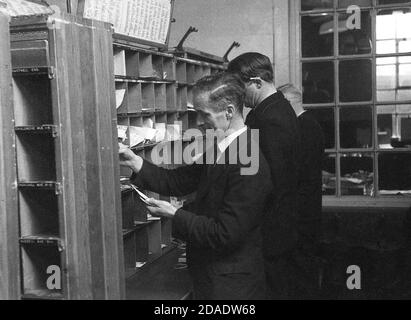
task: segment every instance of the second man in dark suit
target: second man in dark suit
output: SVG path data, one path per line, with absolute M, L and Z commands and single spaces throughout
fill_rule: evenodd
M 264 244 L 264 252 L 268 286 L 271 299 L 287 299 L 294 282 L 290 257 L 297 246 L 298 239 L 296 210 L 298 169 L 298 160 L 300 144 L 299 129 L 295 113 L 290 104 L 274 86 L 274 73 L 270 59 L 262 54 L 252 52 L 241 55 L 230 62 L 228 68 L 228 72 L 239 75 L 246 86 L 246 106 L 252 109 L 246 120 L 246 124 L 253 129 L 259 129 L 260 135 L 260 147 L 269 164 L 274 190 L 272 197 L 272 210 L 265 223 L 263 232 Z

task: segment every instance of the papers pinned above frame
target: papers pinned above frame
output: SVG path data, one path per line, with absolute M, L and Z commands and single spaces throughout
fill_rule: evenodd
M 174 0 L 83 0 L 83 8 L 79 7 L 80 11 L 84 18 L 99 20 L 113 24 L 114 29 L 117 34 L 138 39 L 142 44 L 153 45 L 160 47 L 167 47 L 174 4 Z
M 52 15 L 56 12 L 54 10 L 46 5 L 34 3 L 30 1 L 20 0 L 2 0 L 1 3 L 5 3 L 7 5 L 4 9 L 10 16 L 14 18 L 18 17 L 37 16 L 45 16 Z

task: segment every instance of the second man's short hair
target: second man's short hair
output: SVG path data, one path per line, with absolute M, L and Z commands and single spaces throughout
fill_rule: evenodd
M 262 54 L 254 52 L 250 52 L 241 55 L 237 57 L 230 62 L 228 66 L 228 72 L 238 74 L 244 82 L 250 81 L 250 78 L 260 77 L 263 80 L 267 82 L 273 83 L 274 79 L 274 74 L 273 67 L 269 58 Z

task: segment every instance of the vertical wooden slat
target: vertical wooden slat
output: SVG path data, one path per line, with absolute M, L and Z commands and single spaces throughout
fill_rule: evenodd
M 10 47 L 9 26 L 8 17 L 0 11 L 0 127 L 0 231 L 0 300 L 7 299 L 16 299 L 20 296 L 19 277 L 19 260 L 17 200 L 15 146 L 13 103 Z
M 117 146 L 114 142 L 115 132 L 113 124 L 115 104 L 114 87 L 111 33 L 107 31 L 108 25 L 99 22 L 93 21 L 96 35 L 94 44 L 95 48 L 95 66 L 96 78 L 100 80 L 97 83 L 97 98 L 98 140 L 101 170 L 100 181 L 100 194 L 102 202 L 102 222 L 104 238 L 105 273 L 106 287 L 106 298 L 117 299 L 122 298 L 121 280 L 119 277 L 123 274 L 122 257 L 122 246 L 119 242 L 119 232 L 121 235 L 121 214 L 118 203 L 120 198 L 119 191 L 119 169 L 117 151 Z
M 62 288 L 66 298 L 72 299 L 78 292 L 76 277 L 77 269 L 73 256 L 73 240 L 76 236 L 76 230 L 72 228 L 70 224 L 75 213 L 75 197 L 72 191 L 74 178 L 73 171 L 74 165 L 72 152 L 69 151 L 72 144 L 72 139 L 70 121 L 70 96 L 69 79 L 70 75 L 67 68 L 69 62 L 66 55 L 69 38 L 67 38 L 66 29 L 67 22 L 63 20 L 54 20 L 54 41 L 49 42 L 55 54 L 55 64 L 56 74 L 55 87 L 51 89 L 57 98 L 53 102 L 53 114 L 54 123 L 58 123 L 60 127 L 60 133 L 59 138 L 56 142 L 56 156 L 57 180 L 61 182 L 63 187 L 63 191 L 59 200 L 60 235 L 65 241 L 65 247 L 63 261 L 63 265 L 66 277 L 66 285 Z
M 83 72 L 81 68 L 81 61 L 80 48 L 82 44 L 79 35 L 83 32 L 84 27 L 78 23 L 72 16 L 65 17 L 70 23 L 66 25 L 67 31 L 67 35 L 71 38 L 66 47 L 68 65 L 67 65 L 69 77 L 70 113 L 70 122 L 72 137 L 72 145 L 67 147 L 71 148 L 74 163 L 73 172 L 74 179 L 72 186 L 76 201 L 75 206 L 75 215 L 71 217 L 72 221 L 69 224 L 72 228 L 76 237 L 74 241 L 72 249 L 73 255 L 73 264 L 77 265 L 76 277 L 78 292 L 75 298 L 84 299 L 91 299 L 92 295 L 90 265 L 90 251 L 88 229 L 89 231 L 88 206 L 88 201 L 87 193 L 88 189 L 87 180 L 86 145 L 88 141 L 85 135 L 85 128 L 86 124 L 83 117 L 83 107 L 82 94 L 78 93 L 88 94 L 88 92 L 82 92 L 81 73 Z
M 117 116 L 115 90 L 114 66 L 113 57 L 113 47 L 112 36 L 113 30 L 111 26 L 105 28 L 106 36 L 106 49 L 107 47 L 106 63 L 109 79 L 108 83 L 110 95 L 110 101 L 109 110 L 111 110 L 112 141 L 113 171 L 112 172 L 115 190 L 114 189 L 115 210 L 116 214 L 115 216 L 116 220 L 114 234 L 118 236 L 114 244 L 113 250 L 117 250 L 116 255 L 117 261 L 114 272 L 118 273 L 118 278 L 111 281 L 116 282 L 119 284 L 117 296 L 112 295 L 108 296 L 119 299 L 125 299 L 125 274 L 124 265 L 123 244 L 122 221 L 122 217 L 121 212 L 122 212 L 120 188 L 120 170 L 118 153 L 117 126 Z M 139 92 L 141 98 L 141 91 L 140 93 Z
M 84 108 L 83 112 L 86 123 L 85 132 L 87 139 L 86 157 L 87 169 L 88 194 L 89 210 L 90 232 L 90 245 L 93 292 L 94 299 L 105 299 L 104 259 L 103 234 L 101 216 L 102 208 L 102 204 L 100 200 L 100 172 L 98 142 L 98 125 L 97 121 L 98 117 L 97 92 L 96 88 L 98 80 L 95 73 L 94 41 L 95 33 L 89 21 L 80 36 L 81 42 L 80 51 L 82 56 L 81 67 L 82 92 Z

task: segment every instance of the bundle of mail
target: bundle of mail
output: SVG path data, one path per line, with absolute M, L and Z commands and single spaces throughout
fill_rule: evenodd
M 178 124 L 174 124 L 156 123 L 155 128 L 148 126 L 141 127 L 133 126 L 118 125 L 118 138 L 122 143 L 127 144 L 132 148 L 146 144 L 151 143 L 159 143 L 163 141 L 173 141 L 181 139 L 182 135 L 181 131 L 181 126 Z

